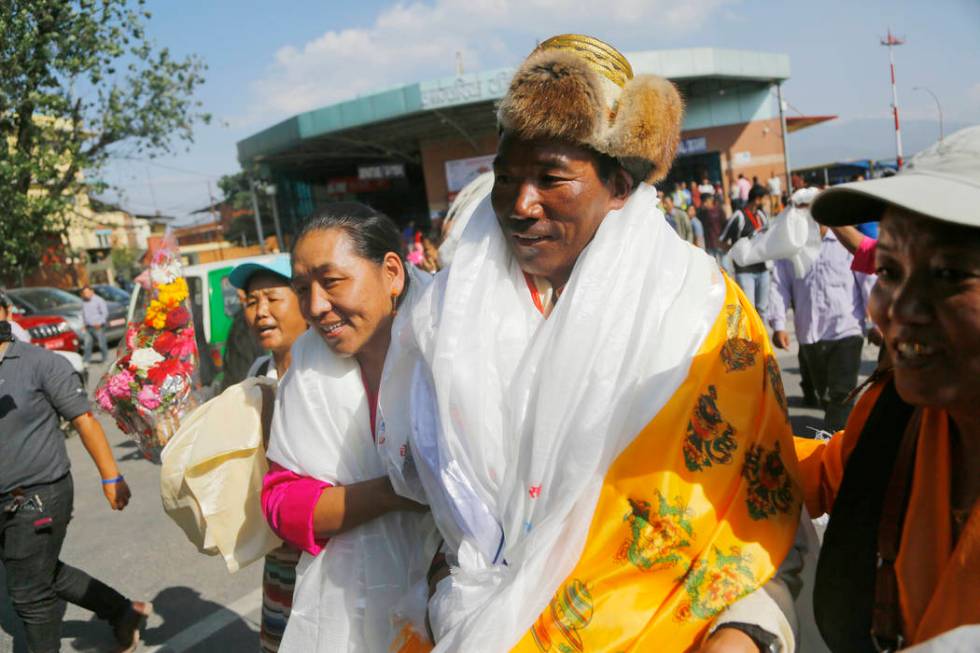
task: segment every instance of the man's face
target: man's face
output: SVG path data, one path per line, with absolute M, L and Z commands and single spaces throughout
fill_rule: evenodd
M 567 281 L 578 257 L 594 236 L 601 222 L 610 211 L 622 208 L 632 188 L 632 180 L 619 168 L 606 182 L 599 178 L 596 155 L 584 147 L 548 140 L 525 140 L 506 132 L 502 136 L 494 163 L 495 181 L 491 196 L 493 208 L 509 246 L 522 270 L 529 274 L 545 277 L 555 288 L 562 288 Z
M 84 288 L 81 293 L 81 297 L 85 300 L 89 300 L 94 296 L 94 291 L 90 288 Z

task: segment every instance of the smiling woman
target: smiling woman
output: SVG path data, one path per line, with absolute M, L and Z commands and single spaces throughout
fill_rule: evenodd
M 826 443 L 797 441 L 811 515 L 831 512 L 818 567 L 814 601 L 818 625 L 832 651 L 893 650 L 935 639 L 932 650 L 973 649 L 980 634 L 980 473 L 980 276 L 980 219 L 975 209 L 980 193 L 980 126 L 961 131 L 921 153 L 897 176 L 836 187 L 817 197 L 811 208 L 816 220 L 835 227 L 881 217 L 881 230 L 876 253 L 877 281 L 869 302 L 870 313 L 883 335 L 892 366 L 878 375 L 859 401 L 845 430 Z
M 434 552 L 434 529 L 426 507 L 395 494 L 375 445 L 384 440 L 384 431 L 375 421 L 380 381 L 398 306 L 415 300 L 408 290 L 420 291 L 425 283 L 421 273 L 409 285 L 398 230 L 387 217 L 359 203 L 337 203 L 307 223 L 296 239 L 292 254 L 292 283 L 301 313 L 310 327 L 293 345 L 290 370 L 279 387 L 268 454 L 271 464 L 263 489 L 263 508 L 270 525 L 283 539 L 305 552 L 299 566 L 292 610 L 283 639 L 284 651 L 387 650 L 395 636 L 391 616 L 394 605 L 423 574 Z

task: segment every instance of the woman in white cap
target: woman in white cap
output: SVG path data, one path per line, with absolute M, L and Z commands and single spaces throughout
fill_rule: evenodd
M 258 344 L 270 354 L 257 357 L 248 372 L 247 377 L 260 376 L 276 380 L 284 376 L 291 362 L 291 346 L 307 327 L 299 307 L 298 298 L 290 286 L 291 269 L 288 255 L 280 255 L 269 261 L 248 262 L 238 265 L 229 276 L 230 283 L 245 294 L 242 302 L 245 321 Z M 297 567 L 301 552 L 299 548 L 287 542 L 265 555 L 263 574 L 263 595 L 260 632 L 260 649 L 265 653 L 273 653 L 277 651 L 290 614 Z
M 833 651 L 898 650 L 910 645 L 916 650 L 976 650 L 980 637 L 980 519 L 980 250 L 980 126 L 963 130 L 919 154 L 898 176 L 847 184 L 823 192 L 811 205 L 814 218 L 830 227 L 882 219 L 875 257 L 878 279 L 869 302 L 871 316 L 882 333 L 893 367 L 873 376 L 844 429 L 828 442 L 798 441 L 808 509 L 813 514 L 831 513 L 816 574 L 815 613 L 823 636 Z

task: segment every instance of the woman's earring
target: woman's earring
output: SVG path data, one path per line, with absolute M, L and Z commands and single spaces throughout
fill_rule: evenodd
M 392 304 L 392 316 L 397 315 L 398 311 L 397 302 L 398 295 L 393 293 L 391 296 Z

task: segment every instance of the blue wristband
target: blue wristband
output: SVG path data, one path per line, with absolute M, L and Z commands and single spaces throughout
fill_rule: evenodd
M 100 482 L 104 485 L 116 484 L 124 480 L 123 474 L 111 479 L 104 479 Z

